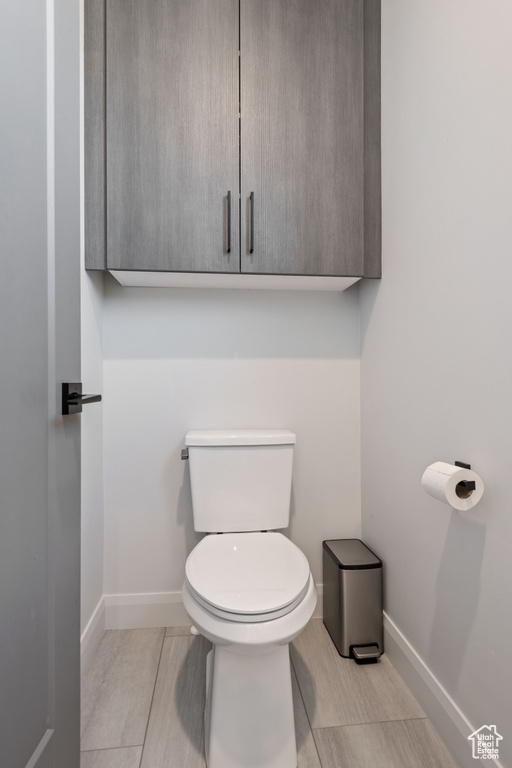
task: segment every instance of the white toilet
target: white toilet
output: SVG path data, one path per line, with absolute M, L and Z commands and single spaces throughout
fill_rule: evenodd
M 203 430 L 187 432 L 185 441 L 189 455 L 194 523 L 195 530 L 212 534 L 202 539 L 188 557 L 182 594 L 185 607 L 194 625 L 214 645 L 206 660 L 205 749 L 208 768 L 296 768 L 297 762 L 289 652 L 289 643 L 304 629 L 316 606 L 317 594 L 306 557 L 289 539 L 274 530 L 288 526 L 290 503 L 293 451 L 296 438 L 292 432 L 285 430 Z

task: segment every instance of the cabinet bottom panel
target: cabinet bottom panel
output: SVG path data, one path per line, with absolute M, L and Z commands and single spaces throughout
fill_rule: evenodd
M 110 272 L 122 286 L 194 288 L 240 289 L 290 290 L 343 291 L 362 278 L 360 277 L 334 277 L 312 276 L 278 275 L 258 275 L 236 274 L 139 271 L 117 270 L 110 270 Z

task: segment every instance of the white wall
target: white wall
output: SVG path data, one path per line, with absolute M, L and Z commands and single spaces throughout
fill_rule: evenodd
M 105 594 L 176 593 L 181 590 L 186 557 L 200 537 L 193 532 L 188 467 L 179 457 L 187 429 L 222 427 L 285 427 L 297 432 L 294 471 L 290 536 L 308 555 L 316 582 L 321 582 L 321 539 L 360 535 L 359 354 L 358 291 L 351 289 L 342 294 L 299 292 L 121 288 L 111 276 L 105 278 L 104 326 Z
M 363 285 L 362 292 L 362 538 L 379 553 L 385 562 L 386 612 L 475 728 L 492 722 L 504 737 L 500 751 L 503 765 L 512 765 L 512 665 L 509 658 L 512 635 L 512 521 L 510 498 L 510 463 L 512 455 L 512 185 L 512 5 L 502 0 L 489 3 L 481 0 L 384 0 L 382 24 L 383 282 Z M 483 478 L 486 488 L 483 500 L 472 513 L 461 514 L 426 495 L 419 484 L 425 467 L 436 460 L 469 462 Z

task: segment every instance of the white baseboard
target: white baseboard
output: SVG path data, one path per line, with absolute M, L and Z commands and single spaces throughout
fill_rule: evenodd
M 323 584 L 316 584 L 318 598 L 316 607 L 312 618 L 323 618 Z
M 190 620 L 183 605 L 180 592 L 148 593 L 105 595 L 106 619 L 106 629 L 127 629 L 155 627 L 180 626 L 190 624 Z
M 475 760 L 472 756 L 471 742 L 467 737 L 483 724 L 479 723 L 476 727 L 470 722 L 438 680 L 388 615 L 384 611 L 384 646 L 385 652 L 416 698 L 435 727 L 460 768 L 474 768 Z M 496 768 L 504 768 L 498 759 L 489 762 Z
M 104 634 L 105 628 L 105 601 L 103 596 L 98 603 L 85 629 L 82 634 L 80 642 L 81 668 L 81 677 L 83 677 L 87 671 Z

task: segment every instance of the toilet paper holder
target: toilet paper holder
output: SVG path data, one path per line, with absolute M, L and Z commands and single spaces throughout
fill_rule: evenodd
M 457 484 L 455 491 L 458 497 L 461 498 L 468 498 L 471 494 L 476 488 L 476 484 L 475 481 L 462 481 Z M 454 465 L 466 469 L 471 469 L 471 465 L 469 464 L 458 461 L 454 461 Z
M 468 511 L 474 508 L 480 501 L 484 491 L 484 484 L 480 477 L 471 468 L 470 464 L 458 461 L 451 464 L 439 461 L 428 466 L 422 476 L 421 483 L 424 490 L 431 496 L 459 511 Z

